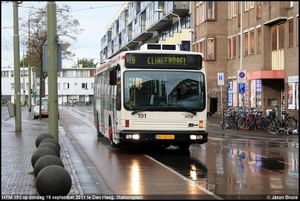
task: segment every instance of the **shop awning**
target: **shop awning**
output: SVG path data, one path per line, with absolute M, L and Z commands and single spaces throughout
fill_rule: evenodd
M 247 80 L 266 79 L 284 79 L 284 70 L 261 70 L 257 71 L 247 72 L 247 76 L 246 74 Z

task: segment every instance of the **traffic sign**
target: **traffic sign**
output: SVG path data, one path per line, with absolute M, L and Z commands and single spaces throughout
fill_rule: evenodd
M 218 81 L 218 85 L 224 85 L 224 73 L 218 73 L 217 75 Z
M 244 83 L 238 83 L 239 93 L 244 94 L 245 93 L 245 89 L 246 87 Z
M 246 77 L 246 70 L 237 70 L 237 74 L 238 74 L 237 78 L 237 82 L 240 83 L 246 83 L 247 82 Z

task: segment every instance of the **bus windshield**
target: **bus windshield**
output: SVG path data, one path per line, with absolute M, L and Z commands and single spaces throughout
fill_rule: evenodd
M 206 108 L 205 80 L 205 75 L 201 72 L 171 71 L 126 71 L 123 78 L 124 84 L 124 108 L 130 111 L 136 112 L 145 110 L 154 111 L 189 111 L 193 113 L 202 111 Z

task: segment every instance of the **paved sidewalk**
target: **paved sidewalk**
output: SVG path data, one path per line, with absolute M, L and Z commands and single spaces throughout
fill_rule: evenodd
M 28 112 L 28 107 L 22 107 L 22 132 L 15 132 L 15 118 L 8 118 L 2 117 L 1 132 L 1 189 L 2 199 L 6 199 L 4 195 L 39 195 L 36 189 L 36 179 L 34 175 L 34 170 L 31 164 L 31 158 L 36 149 L 35 141 L 38 136 L 43 133 L 48 133 L 48 119 L 46 118 L 34 120 L 32 118 L 32 113 Z M 63 127 L 59 125 L 59 144 L 61 145 L 60 156 L 65 168 L 69 173 L 72 180 L 72 186 L 68 195 L 76 195 L 83 194 L 83 191 L 75 171 L 64 142 L 60 136 L 64 131 Z M 0 108 L 4 111 L 7 107 Z

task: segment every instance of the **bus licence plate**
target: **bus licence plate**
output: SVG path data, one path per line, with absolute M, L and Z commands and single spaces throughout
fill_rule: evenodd
M 175 139 L 175 136 L 173 135 L 159 134 L 157 136 L 156 134 L 156 139 Z

